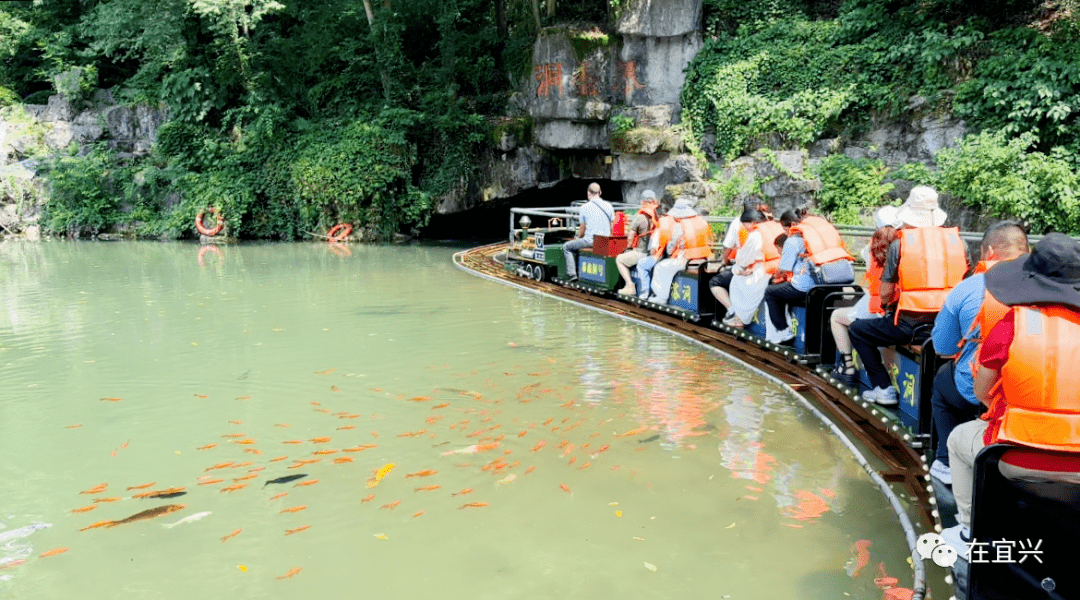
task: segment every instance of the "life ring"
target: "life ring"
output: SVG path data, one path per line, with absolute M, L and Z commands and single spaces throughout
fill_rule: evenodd
M 213 237 L 220 233 L 223 229 L 225 224 L 225 219 L 220 213 L 217 207 L 211 207 L 210 212 L 216 219 L 216 225 L 213 229 L 209 229 L 202 223 L 207 209 L 200 210 L 195 219 L 195 227 L 200 234 L 209 237 Z
M 328 241 L 331 243 L 339 243 L 345 241 L 352 232 L 352 226 L 348 223 L 341 223 L 334 226 L 328 233 Z

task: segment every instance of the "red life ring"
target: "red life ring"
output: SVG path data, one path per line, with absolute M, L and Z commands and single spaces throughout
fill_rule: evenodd
M 207 209 L 200 210 L 195 219 L 195 227 L 200 234 L 209 237 L 214 237 L 223 230 L 225 223 L 225 219 L 220 213 L 217 207 L 211 207 L 210 211 L 217 221 L 216 225 L 213 229 L 209 229 L 202 223 Z
M 339 243 L 345 241 L 352 232 L 352 226 L 348 223 L 341 223 L 334 226 L 328 233 L 328 241 L 331 243 Z

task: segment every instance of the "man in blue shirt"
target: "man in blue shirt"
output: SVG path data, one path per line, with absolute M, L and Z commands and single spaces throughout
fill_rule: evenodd
M 960 348 L 958 358 L 943 365 L 935 376 L 931 398 L 932 416 L 937 434 L 937 447 L 930 474 L 946 485 L 952 485 L 947 443 L 949 435 L 957 425 L 977 418 L 984 408 L 974 394 L 972 366 L 979 346 L 980 332 L 972 327 L 982 307 L 985 293 L 984 272 L 995 262 L 1012 260 L 1028 253 L 1028 242 L 1024 230 L 1014 223 L 1003 222 L 990 227 L 985 233 L 980 245 L 980 261 L 975 274 L 963 281 L 950 291 L 941 310 L 936 317 L 932 334 L 935 352 L 943 356 L 955 355 Z
M 779 344 L 792 340 L 794 336 L 787 321 L 786 312 L 787 306 L 798 300 L 805 298 L 806 294 L 815 283 L 809 267 L 808 259 L 803 256 L 806 252 L 804 240 L 800 235 L 790 235 L 784 243 L 781 254 L 781 260 L 778 270 L 777 278 L 782 278 L 790 274 L 790 281 L 771 285 L 766 288 L 764 300 L 768 308 L 770 320 L 777 334 L 767 336 L 769 342 Z M 786 232 L 799 221 L 799 216 L 795 211 L 789 210 L 782 214 L 780 222 Z
M 614 210 L 611 204 L 600 197 L 601 189 L 598 183 L 592 182 L 588 187 L 587 193 L 589 201 L 580 207 L 579 212 L 581 224 L 578 231 L 577 237 L 564 243 L 562 247 L 567 269 L 568 281 L 577 280 L 576 265 L 577 252 L 584 248 L 592 246 L 595 235 L 610 236 L 614 217 Z

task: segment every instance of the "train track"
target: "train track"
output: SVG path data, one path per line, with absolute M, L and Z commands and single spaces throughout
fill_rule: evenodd
M 883 467 L 878 473 L 887 481 L 901 485 L 913 501 L 925 526 L 932 531 L 935 522 L 933 502 L 928 487 L 924 458 L 904 441 L 887 417 L 879 417 L 869 412 L 858 402 L 831 385 L 810 367 L 792 362 L 779 354 L 721 332 L 674 317 L 603 296 L 588 293 L 545 282 L 539 282 L 510 274 L 495 259 L 495 255 L 508 249 L 506 242 L 470 249 L 459 256 L 461 266 L 481 274 L 584 304 L 615 314 L 625 316 L 681 334 L 756 366 L 788 385 L 828 414 L 834 421 L 861 441 L 878 459 Z

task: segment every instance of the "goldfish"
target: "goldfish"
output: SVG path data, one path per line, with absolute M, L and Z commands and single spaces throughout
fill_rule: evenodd
M 97 504 L 90 505 L 78 508 L 72 509 L 71 513 L 78 513 L 87 512 L 93 510 L 97 508 Z
M 553 420 L 553 418 L 550 418 L 548 419 L 542 423 L 542 426 L 546 426 L 550 424 Z
M 340 451 L 345 452 L 360 452 L 369 449 L 365 446 L 361 445 L 361 446 L 346 448 L 344 448 Z
M 294 576 L 299 573 L 302 569 L 302 567 L 297 567 L 282 575 L 275 578 L 281 580 L 290 578 Z
M 449 402 L 445 402 L 431 407 L 431 410 L 434 410 L 444 408 L 450 405 L 450 403 Z
M 262 453 L 261 451 L 255 448 L 245 448 L 244 451 L 246 453 L 261 455 Z
M 109 484 L 103 483 L 86 490 L 79 493 L 82 494 L 87 494 L 87 495 L 100 493 L 106 490 Z
M 384 505 L 380 507 L 380 509 L 384 509 L 391 510 L 395 509 L 401 503 L 400 499 Z
M 128 491 L 140 489 L 145 489 L 154 486 L 157 482 L 152 482 L 133 486 L 129 486 L 127 489 Z
M 410 401 L 417 402 L 424 402 L 432 400 L 433 399 L 429 396 L 416 396 L 418 397 L 411 398 Z
M 252 473 L 238 478 L 234 478 L 233 481 L 236 482 L 244 481 L 252 479 L 257 477 L 258 475 L 256 473 Z
M 341 390 L 335 385 L 331 385 L 330 387 L 331 391 L 335 392 L 339 392 Z
M 564 491 L 568 493 L 571 493 L 571 491 L 569 487 L 565 484 L 560 484 L 560 488 Z
M 42 558 L 61 554 L 67 552 L 70 548 L 64 547 L 47 551 L 38 556 Z
M 225 434 L 220 437 L 227 438 L 239 438 L 244 437 L 248 434 L 244 433 L 233 433 L 229 434 Z
M 322 371 L 316 371 L 315 374 L 320 375 L 328 375 L 336 371 L 338 369 L 334 368 L 330 368 Z
M 591 466 L 591 462 L 585 462 L 580 468 L 579 466 L 579 470 L 583 470 Z
M 321 450 L 315 451 L 311 454 L 316 455 L 327 455 L 334 454 L 338 452 L 338 450 L 334 449 L 332 450 Z
M 528 432 L 527 430 L 522 430 L 522 431 L 518 433 L 517 437 L 520 438 L 525 436 Z
M 440 488 L 442 486 L 438 484 L 423 486 L 415 489 L 414 492 L 427 491 L 432 491 Z
M 530 451 L 530 452 L 534 452 L 538 451 L 548 444 L 546 440 L 540 440 Z
M 306 504 L 302 504 L 298 506 L 292 506 L 281 510 L 281 513 L 298 513 L 302 510 L 308 507 Z
M 560 443 L 555 447 L 559 449 L 565 448 L 569 443 L 568 440 L 564 440 Z
M 609 444 L 606 444 L 599 448 L 595 454 L 596 455 L 598 455 L 602 453 L 607 450 L 610 446 Z
M 4 563 L 0 563 L 0 569 L 5 569 L 15 567 L 26 563 L 27 561 L 24 559 L 15 559 Z
M 116 397 L 106 397 L 99 399 L 102 401 L 117 402 L 122 401 L 122 398 Z
M 459 507 L 459 510 L 467 508 L 476 508 L 489 506 L 489 503 L 485 502 L 473 502 L 471 503 L 466 503 Z
M 361 499 L 361 503 L 364 503 L 369 502 L 374 499 L 375 495 L 376 494 L 371 494 Z
M 422 510 L 415 513 L 414 513 L 413 517 L 415 518 L 420 516 L 426 512 Z
M 474 491 L 472 488 L 467 488 L 452 494 L 452 496 L 454 496 L 465 495 Z
M 195 449 L 198 450 L 204 450 L 213 448 L 217 446 L 216 442 L 199 447 Z
M 375 479 L 381 481 L 396 465 L 392 463 L 388 463 L 378 470 L 375 474 Z
M 437 470 L 428 469 L 409 474 L 406 475 L 405 478 L 418 477 L 425 477 L 437 474 Z
M 166 497 L 170 497 L 176 495 L 180 495 L 185 491 L 186 487 L 173 487 L 165 490 L 151 491 L 141 493 L 133 495 L 132 498 L 145 498 Z
M 525 470 L 524 474 L 528 474 L 535 470 L 535 466 L 530 466 Z
M 204 399 L 208 398 L 208 396 L 203 394 L 199 394 L 197 393 L 193 396 Z
M 273 500 L 281 498 L 289 494 L 287 493 L 289 492 L 283 492 L 270 497 L 270 500 Z
M 341 464 L 353 462 L 355 458 L 348 456 L 342 456 L 344 457 L 339 457 L 333 460 L 332 463 L 337 464 Z
M 221 538 L 221 542 L 225 543 L 224 542 L 236 536 L 241 533 L 242 529 L 237 529 L 231 533 Z
M 642 427 L 640 428 L 632 429 L 621 434 L 616 435 L 615 437 L 624 437 L 641 434 L 649 429 L 646 427 Z
M 241 445 L 247 445 L 254 444 L 257 442 L 253 439 L 249 438 L 248 439 L 240 440 L 235 441 L 234 443 Z
M 80 531 L 84 531 L 95 528 L 104 527 L 111 525 L 114 522 L 106 520 L 107 521 L 100 521 L 92 524 L 86 527 L 80 529 Z
M 94 503 L 106 503 L 119 501 L 121 499 L 118 497 L 107 497 L 103 498 L 97 498 L 93 499 Z
M 291 426 L 290 424 L 286 423 L 279 423 L 274 425 L 276 427 L 283 428 L 287 428 Z
M 225 463 L 219 463 L 204 470 L 209 471 L 213 470 L 226 468 L 235 465 L 235 462 L 229 462 Z
M 499 443 L 489 443 L 485 444 L 475 444 L 462 449 L 449 451 L 442 453 L 442 455 L 463 454 L 468 454 L 482 452 L 494 449 L 498 447 Z
M 353 425 L 347 425 L 349 426 L 345 426 L 336 428 L 336 430 L 351 430 L 355 428 L 357 426 Z
M 328 442 L 332 439 L 329 437 L 318 437 L 308 440 L 314 443 L 323 443 Z
M 576 458 L 575 456 L 571 456 L 569 462 L 568 460 L 568 465 L 571 465 L 575 463 L 576 462 Z
M 276 457 L 270 460 L 269 462 L 277 462 L 285 460 L 289 457 L 286 456 L 279 456 L 281 457 Z
M 247 486 L 247 484 L 235 484 L 223 488 L 218 492 L 223 493 L 230 492 L 239 490 Z
M 871 545 L 871 541 L 863 539 L 855 542 L 851 547 L 851 552 L 854 563 L 848 566 L 847 571 L 850 576 L 854 578 L 859 576 L 863 568 L 867 566 L 870 558 L 869 549 Z
M 320 481 L 319 479 L 313 479 L 306 481 L 295 484 L 294 487 L 298 487 L 314 485 Z
M 236 400 L 247 400 L 251 399 L 251 396 L 250 395 L 246 395 L 246 396 L 237 397 Z
M 70 425 L 65 427 L 65 428 L 70 429 L 76 429 L 82 427 L 82 424 L 80 423 L 78 424 Z
M 574 449 L 574 444 L 570 444 L 565 447 L 565 449 L 563 453 L 562 453 L 561 457 L 565 457 L 566 456 Z
M 299 444 L 303 443 L 303 440 L 286 440 L 281 443 L 288 444 Z
M 309 529 L 312 525 L 306 525 L 293 529 L 289 529 L 284 532 L 286 536 L 294 534 Z
M 249 472 L 257 472 L 265 470 L 266 466 L 258 466 L 260 467 L 255 467 L 251 469 L 249 469 Z

